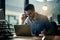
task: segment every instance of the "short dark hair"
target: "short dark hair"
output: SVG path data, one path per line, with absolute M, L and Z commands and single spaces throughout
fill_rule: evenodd
M 24 9 L 25 11 L 30 10 L 35 10 L 34 5 L 32 4 L 27 4 Z

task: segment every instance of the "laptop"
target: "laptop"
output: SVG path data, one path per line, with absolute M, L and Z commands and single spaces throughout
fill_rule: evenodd
M 16 35 L 19 36 L 32 36 L 31 33 L 31 29 L 29 25 L 14 25 Z

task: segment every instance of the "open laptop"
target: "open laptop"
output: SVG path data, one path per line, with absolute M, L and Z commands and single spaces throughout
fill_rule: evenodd
M 14 25 L 16 35 L 19 36 L 31 36 L 31 29 L 29 25 Z

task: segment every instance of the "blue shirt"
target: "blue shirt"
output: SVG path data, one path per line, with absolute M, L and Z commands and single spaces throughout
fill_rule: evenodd
M 38 16 L 36 20 L 33 20 L 28 17 L 26 19 L 24 23 L 24 24 L 29 25 L 30 25 L 31 29 L 31 33 L 34 34 L 38 33 L 39 35 L 41 32 L 41 30 L 42 32 L 45 27 L 47 30 L 51 30 L 49 29 L 53 28 L 48 19 L 46 16 L 41 15 L 39 16 Z

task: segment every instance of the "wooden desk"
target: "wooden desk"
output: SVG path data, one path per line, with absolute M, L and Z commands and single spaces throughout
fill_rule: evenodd
M 13 40 L 41 40 L 42 37 L 30 37 L 24 36 L 21 36 L 13 38 Z
M 41 37 L 32 37 L 22 36 L 18 36 L 20 37 L 16 37 L 12 39 L 2 39 L 5 40 L 41 40 L 43 38 Z M 60 40 L 60 36 L 47 36 L 45 37 L 51 40 Z
M 19 37 L 15 37 L 11 39 L 1 39 L 4 40 L 41 40 L 42 37 L 33 37 L 21 36 L 17 36 Z

